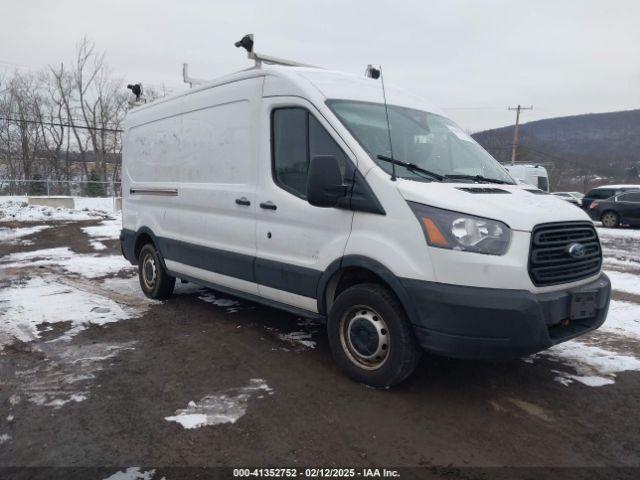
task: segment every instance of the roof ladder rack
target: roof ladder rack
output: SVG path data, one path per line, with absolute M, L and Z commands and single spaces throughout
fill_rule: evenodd
M 235 43 L 235 47 L 247 49 L 247 57 L 255 61 L 255 68 L 261 68 L 263 63 L 268 64 L 290 66 L 319 68 L 319 67 L 294 61 L 257 53 L 253 49 L 254 43 L 253 34 L 249 34 L 244 36 L 241 40 Z

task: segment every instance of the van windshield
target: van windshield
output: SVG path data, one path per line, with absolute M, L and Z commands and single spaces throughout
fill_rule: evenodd
M 514 185 L 513 180 L 502 166 L 488 153 L 458 126 L 449 119 L 429 112 L 392 105 L 388 105 L 388 112 L 394 158 L 419 167 L 443 176 L 479 176 Z M 391 173 L 392 164 L 378 160 L 377 155 L 391 156 L 384 104 L 346 100 L 328 100 L 327 105 L 361 145 L 386 173 Z M 396 166 L 396 176 L 418 181 L 425 181 L 424 176 L 401 166 Z

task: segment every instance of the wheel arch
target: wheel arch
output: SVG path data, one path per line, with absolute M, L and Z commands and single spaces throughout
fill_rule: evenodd
M 417 318 L 416 313 L 407 293 L 400 280 L 390 269 L 378 261 L 365 256 L 355 255 L 347 255 L 333 262 L 324 272 L 319 282 L 317 292 L 318 312 L 325 317 L 329 313 L 332 303 L 340 292 L 349 287 L 361 283 L 378 283 L 388 288 L 399 300 L 411 323 Z
M 133 244 L 133 258 L 137 264 L 140 252 L 144 245 L 151 242 L 155 247 L 159 258 L 163 268 L 168 271 L 165 263 L 160 240 L 149 227 L 143 226 L 136 231 Z

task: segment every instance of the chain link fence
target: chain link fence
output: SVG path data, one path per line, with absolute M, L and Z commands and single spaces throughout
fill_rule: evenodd
M 0 179 L 0 196 L 71 196 L 94 197 L 121 197 L 121 182 L 112 182 L 87 180 L 83 181 L 67 180 L 33 179 L 29 180 Z

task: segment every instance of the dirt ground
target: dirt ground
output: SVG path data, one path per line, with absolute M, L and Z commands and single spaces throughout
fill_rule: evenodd
M 640 473 L 640 374 L 635 371 L 617 373 L 615 384 L 594 388 L 576 382 L 568 386 L 553 380 L 557 364 L 544 356 L 528 363 L 520 359 L 502 363 L 465 362 L 425 355 L 415 375 L 395 389 L 379 391 L 354 383 L 339 372 L 332 361 L 323 327 L 276 310 L 242 301 L 237 304 L 213 292 L 210 298 L 190 285 L 180 285 L 179 293 L 166 301 L 146 305 L 143 315 L 83 329 L 66 342 L 53 342 L 71 326 L 63 324 L 42 325 L 39 340 L 12 343 L 0 353 L 0 432 L 11 438 L 0 445 L 0 478 L 103 478 L 139 465 L 141 474 L 114 478 L 141 478 L 155 468 L 154 479 L 203 478 L 231 475 L 232 471 L 204 467 L 403 467 L 402 478 L 637 478 Z M 120 254 L 117 240 L 102 241 L 108 248 L 94 253 L 82 228 L 99 221 L 63 222 L 30 237 L 33 245 L 0 245 L 0 255 L 58 247 L 104 256 Z M 166 419 L 193 402 L 214 394 L 241 398 L 246 410 L 236 421 L 189 429 Z M 6 269 L 1 289 L 51 271 L 52 266 L 39 265 L 32 268 Z M 96 283 L 70 274 L 62 278 L 75 288 L 95 293 Z M 142 300 L 131 290 L 110 293 L 118 301 L 133 308 Z M 252 379 L 262 379 L 267 386 L 258 392 L 245 389 Z M 73 401 L 54 403 L 69 386 Z M 38 391 L 49 395 L 52 390 L 58 392 L 38 404 Z M 636 295 L 615 294 L 623 300 L 639 302 Z M 118 274 L 128 279 L 133 272 Z

